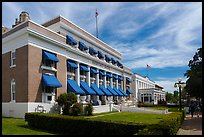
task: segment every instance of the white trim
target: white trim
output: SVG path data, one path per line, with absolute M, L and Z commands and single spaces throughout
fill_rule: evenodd
M 16 50 L 12 50 L 10 53 L 10 68 L 13 67 L 17 66 L 16 65 Z M 14 58 L 13 56 L 14 53 Z M 15 64 L 14 62 L 15 59 Z
M 48 70 L 52 71 L 57 72 L 57 71 L 58 70 L 53 67 L 46 66 L 42 65 L 41 68 L 42 69 Z
M 16 102 L 16 84 L 15 79 L 12 79 L 10 83 L 10 91 L 11 95 L 10 102 Z M 14 92 L 13 91 L 13 85 L 15 87 L 14 90 L 15 88 Z M 13 97 L 13 93 L 14 93 L 14 100 Z

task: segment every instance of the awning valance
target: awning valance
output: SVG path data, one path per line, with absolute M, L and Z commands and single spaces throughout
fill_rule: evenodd
M 99 87 L 105 94 L 107 96 L 111 96 L 114 95 L 110 92 L 108 92 L 110 91 L 106 89 L 105 86 L 100 84 Z
M 85 95 L 85 93 L 79 86 L 75 80 L 67 80 L 67 84 L 68 92 L 71 91 L 69 92 L 74 92 L 76 94 Z
M 95 83 L 91 83 L 91 87 L 97 94 L 98 95 L 105 95 L 97 86 Z
M 76 63 L 71 61 L 67 61 L 68 68 L 69 67 L 73 67 L 71 68 L 77 69 L 78 67 Z
M 73 45 L 77 45 L 77 43 L 71 36 L 67 35 L 66 36 L 66 43 L 69 44 L 67 43 L 72 43 Z
M 101 70 L 99 70 L 99 75 L 105 76 L 105 72 Z
M 122 76 L 118 76 L 118 80 L 123 81 L 123 77 Z
M 62 85 L 59 81 L 54 75 L 46 74 L 42 74 L 42 81 L 44 86 L 55 87 L 60 88 L 58 87 L 62 87 Z
M 128 88 L 126 88 L 126 93 L 129 94 L 133 94 L 133 92 Z
M 55 62 L 59 62 L 59 60 L 56 56 L 55 54 L 45 51 L 43 51 L 42 55 L 43 53 L 43 59 L 48 60 L 54 61 Z
M 93 68 L 90 68 L 90 72 L 95 73 L 93 74 L 98 74 L 97 70 Z
M 110 73 L 106 73 L 106 77 L 112 78 L 112 74 Z
M 107 86 L 107 88 L 114 96 L 118 96 L 118 92 L 117 94 L 110 86 Z
M 127 94 L 120 88 L 117 89 L 126 96 L 128 96 L 128 94 Z
M 80 65 L 80 70 L 83 70 L 87 72 L 89 71 L 88 67 L 83 65 Z
M 124 94 L 123 94 L 115 87 L 113 87 L 113 90 L 120 96 L 124 96 Z
M 118 79 L 118 76 L 114 74 L 112 75 L 114 79 Z
M 80 87 L 84 90 L 87 95 L 96 95 L 96 92 L 91 89 L 88 84 L 88 83 L 81 81 L 80 82 Z

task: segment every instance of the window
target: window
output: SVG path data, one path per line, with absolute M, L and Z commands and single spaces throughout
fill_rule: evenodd
M 10 66 L 15 66 L 16 64 L 16 51 L 14 50 L 15 51 L 11 51 L 11 59 Z
M 55 87 L 45 86 L 44 87 L 44 91 L 47 93 L 55 93 L 56 89 Z
M 15 101 L 16 99 L 16 84 L 14 79 L 12 79 L 11 82 L 11 101 Z
M 47 96 L 47 101 L 51 101 L 52 100 L 52 96 Z

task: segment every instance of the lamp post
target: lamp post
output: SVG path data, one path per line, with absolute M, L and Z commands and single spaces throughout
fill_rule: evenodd
M 186 83 L 181 81 L 183 80 L 180 78 L 179 77 L 178 82 L 175 83 L 174 87 L 176 88 L 178 84 L 179 90 L 179 107 L 180 113 L 182 109 L 181 100 L 181 86 Z

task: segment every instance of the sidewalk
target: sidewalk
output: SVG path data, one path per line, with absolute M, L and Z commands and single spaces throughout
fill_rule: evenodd
M 186 114 L 186 117 L 182 124 L 180 129 L 178 130 L 177 135 L 202 135 L 202 115 L 198 115 L 200 116 L 198 118 L 197 115 L 194 115 L 194 116 L 192 119 L 190 114 Z

